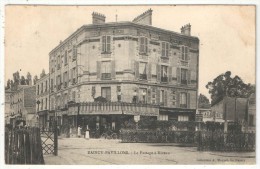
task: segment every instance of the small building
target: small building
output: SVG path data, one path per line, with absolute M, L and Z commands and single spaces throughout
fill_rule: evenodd
M 216 102 L 212 104 L 211 109 L 213 114 L 217 114 L 221 117 L 222 115 L 223 122 L 227 122 L 228 126 L 234 124 L 239 124 L 240 127 L 241 125 L 241 131 L 247 132 L 248 128 L 246 127 L 249 125 L 253 127 L 255 124 L 255 102 L 252 101 L 255 100 L 254 95 L 252 95 L 248 98 L 240 98 L 224 97 L 223 99 Z M 250 100 L 251 98 L 251 104 L 249 107 Z
M 5 118 L 5 124 L 10 124 L 11 109 L 10 104 L 11 106 L 11 95 L 13 92 L 10 88 L 6 90 L 5 91 L 5 116 L 4 114 Z
M 48 125 L 49 119 L 49 115 L 48 117 L 49 111 L 49 74 L 47 74 L 36 81 L 36 111 L 39 118 L 39 127 L 42 128 L 47 128 L 49 124 Z
M 35 105 L 36 107 L 35 98 L 35 86 L 27 85 L 19 85 L 17 88 L 17 90 L 13 91 L 10 96 L 10 112 L 11 110 L 10 123 L 14 126 L 15 126 L 21 123 L 24 125 L 35 126 L 37 125 L 37 117 L 35 111 Z

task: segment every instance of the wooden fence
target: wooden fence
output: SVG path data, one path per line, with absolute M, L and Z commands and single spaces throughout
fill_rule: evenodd
M 41 138 L 40 133 L 40 129 L 35 127 L 31 127 L 33 128 L 12 129 L 7 129 L 6 127 L 5 134 L 5 163 L 8 164 L 44 164 L 44 160 L 42 150 Z

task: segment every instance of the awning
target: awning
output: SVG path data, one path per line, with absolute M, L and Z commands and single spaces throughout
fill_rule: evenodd
M 159 110 L 160 113 L 196 113 L 196 109 L 186 109 L 176 108 L 172 108 L 160 107 Z
M 48 114 L 48 110 L 45 110 L 37 112 L 39 116 L 47 115 Z

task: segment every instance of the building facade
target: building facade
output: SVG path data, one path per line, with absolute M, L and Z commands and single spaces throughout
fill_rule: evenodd
M 24 124 L 22 125 L 36 126 L 37 118 L 35 111 L 36 104 L 35 101 L 35 90 L 36 92 L 35 86 L 27 85 L 19 85 L 17 88 L 17 90 L 13 91 L 11 95 L 10 96 L 10 112 L 11 110 L 10 123 L 14 126 L 15 126 L 22 122 Z
M 166 30 L 152 26 L 152 10 L 149 10 L 135 18 L 132 22 L 118 22 L 106 23 L 104 14 L 92 13 L 92 25 L 84 25 L 63 41 L 49 53 L 49 60 L 50 110 L 50 116 L 57 116 L 60 124 L 69 124 L 74 126 L 83 125 L 87 125 L 91 128 L 98 129 L 102 127 L 119 128 L 122 121 L 132 119 L 138 120 L 144 116 L 149 116 L 159 120 L 194 121 L 197 106 L 198 84 L 199 48 L 199 38 L 190 35 L 192 25 L 188 24 L 181 28 L 181 33 Z M 106 103 L 96 104 L 99 98 L 105 99 Z
M 6 89 L 8 90 L 5 90 L 5 124 L 10 124 L 11 109 L 11 94 L 14 92 L 10 89 Z
M 49 74 L 48 74 L 36 81 L 36 111 L 38 115 L 39 119 L 39 127 L 44 128 L 48 128 L 49 124 L 48 125 L 49 119 L 49 115 L 48 117 L 49 111 L 49 78 Z

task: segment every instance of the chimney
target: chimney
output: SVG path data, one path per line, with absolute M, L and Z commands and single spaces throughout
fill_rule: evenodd
M 92 24 L 100 24 L 105 23 L 105 17 L 106 19 L 105 15 L 95 12 L 93 12 L 92 15 Z
M 135 18 L 134 19 L 132 22 L 146 25 L 152 25 L 152 10 L 150 9 L 146 11 L 140 15 Z
M 188 24 L 187 24 L 181 27 L 181 34 L 187 35 L 190 36 L 191 34 L 191 27 L 190 23 Z

